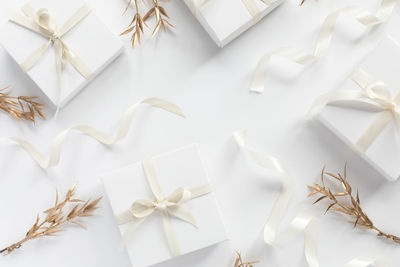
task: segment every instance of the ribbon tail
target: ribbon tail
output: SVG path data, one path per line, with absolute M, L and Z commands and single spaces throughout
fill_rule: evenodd
M 92 80 L 93 79 L 95 75 L 94 74 L 86 63 L 72 50 L 64 43 L 63 42 L 64 47 L 63 54 L 63 59 L 71 64 L 84 78 L 88 80 Z
M 58 91 L 57 98 L 57 109 L 54 115 L 54 119 L 56 119 L 59 113 L 61 106 L 61 100 L 63 96 L 63 78 L 62 74 L 63 70 L 63 63 L 64 44 L 61 40 L 56 40 L 54 44 L 54 48 L 55 60 L 56 66 Z
M 195 227 L 198 228 L 198 226 L 196 220 L 192 214 L 190 212 L 183 208 L 179 206 L 174 206 L 176 207 L 170 207 L 169 210 L 171 214 L 181 220 L 191 224 Z
M 164 211 L 163 214 L 163 225 L 166 237 L 171 254 L 175 257 L 176 257 L 182 254 L 181 253 L 176 236 L 176 234 L 173 228 L 172 222 L 170 214 L 166 211 Z

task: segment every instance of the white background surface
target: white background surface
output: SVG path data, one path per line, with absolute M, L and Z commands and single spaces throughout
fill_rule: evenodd
M 316 175 L 325 163 L 331 171 L 338 171 L 347 162 L 353 187 L 359 188 L 365 209 L 376 224 L 391 233 L 400 234 L 398 209 L 400 184 L 387 182 L 357 157 L 331 134 L 307 122 L 304 116 L 316 96 L 336 88 L 361 58 L 367 54 L 388 31 L 399 39 L 400 8 L 396 8 L 394 15 L 387 27 L 366 30 L 351 18 L 343 17 L 339 20 L 329 55 L 309 68 L 305 69 L 279 58 L 274 59 L 266 85 L 268 90 L 262 95 L 248 93 L 251 76 L 257 61 L 264 53 L 283 45 L 295 45 L 312 50 L 320 25 L 330 11 L 348 4 L 359 4 L 374 11 L 379 3 L 375 0 L 310 0 L 301 8 L 295 0 L 289 0 L 243 35 L 222 50 L 218 49 L 181 1 L 164 4 L 177 28 L 173 33 L 163 34 L 153 40 L 146 40 L 138 49 L 130 50 L 128 42 L 126 52 L 63 109 L 57 120 L 40 121 L 34 126 L 15 122 L 5 115 L 0 116 L 1 136 L 17 136 L 27 138 L 48 154 L 52 139 L 62 130 L 78 123 L 87 123 L 111 133 L 115 131 L 118 120 L 128 106 L 146 97 L 155 96 L 166 98 L 179 104 L 188 116 L 185 120 L 162 111 L 144 107 L 140 109 L 129 135 L 123 142 L 111 147 L 106 147 L 79 133 L 72 133 L 65 144 L 60 165 L 44 172 L 19 148 L 12 144 L 2 144 L 0 155 L 0 247 L 6 246 L 20 239 L 32 224 L 36 214 L 52 204 L 56 187 L 63 192 L 76 181 L 79 181 L 78 193 L 83 198 L 103 195 L 104 191 L 99 179 L 100 175 L 118 167 L 140 160 L 146 156 L 165 152 L 195 142 L 199 143 L 201 154 L 210 177 L 216 183 L 216 193 L 232 247 L 207 249 L 181 258 L 175 262 L 159 266 L 233 266 L 233 248 L 262 261 L 261 266 L 306 266 L 301 237 L 282 249 L 275 249 L 254 241 L 260 233 L 280 188 L 280 180 L 270 176 L 246 162 L 231 138 L 232 131 L 243 128 L 248 129 L 248 141 L 250 145 L 282 159 L 297 178 L 296 196 L 284 223 L 286 226 L 300 209 L 298 203 L 304 199 L 307 192 L 305 185 L 316 181 Z M 104 198 L 99 215 L 86 220 L 88 231 L 72 227 L 58 237 L 32 241 L 9 257 L 0 257 L 0 266 L 131 266 L 126 253 L 118 251 L 120 236 L 109 205 Z M 344 217 L 330 214 L 321 217 L 319 229 L 319 258 L 321 266 L 336 267 L 359 255 L 388 259 L 395 267 L 400 259 L 400 248 L 365 231 L 354 230 Z M 0 82 L 2 86 L 13 85 L 12 94 L 35 94 L 45 101 L 42 94 L 4 51 L 0 49 Z M 124 30 L 131 16 L 121 16 L 126 3 L 122 0 L 95 0 L 93 4 L 101 18 L 117 34 Z M 7 4 L 17 4 L 23 1 L 1 0 L 0 5 L 2 11 Z M 55 109 L 49 108 L 47 113 L 50 118 Z

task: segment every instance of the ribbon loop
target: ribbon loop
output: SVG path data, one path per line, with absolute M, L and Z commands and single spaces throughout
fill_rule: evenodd
M 152 159 L 150 158 L 143 161 L 142 164 L 148 182 L 151 188 L 153 194 L 156 200 L 141 199 L 134 202 L 129 210 L 122 213 L 116 216 L 118 224 L 133 222 L 132 225 L 124 235 L 122 245 L 125 245 L 128 240 L 141 222 L 142 222 L 156 211 L 160 211 L 163 219 L 164 232 L 165 232 L 170 250 L 173 256 L 177 256 L 181 254 L 174 230 L 172 225 L 171 216 L 173 216 L 194 226 L 197 227 L 196 221 L 193 215 L 188 211 L 184 209 L 181 205 L 193 199 L 209 193 L 212 191 L 211 186 L 207 184 L 191 189 L 180 187 L 173 191 L 169 196 L 165 197 L 162 194 Z

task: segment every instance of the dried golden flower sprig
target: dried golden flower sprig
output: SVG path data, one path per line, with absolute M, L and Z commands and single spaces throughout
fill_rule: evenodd
M 353 219 L 354 227 L 359 226 L 363 228 L 377 232 L 377 235 L 384 237 L 400 245 L 400 238 L 394 235 L 388 234 L 377 228 L 367 215 L 363 210 L 360 203 L 359 193 L 358 190 L 355 196 L 353 196 L 353 190 L 347 180 L 347 176 L 346 165 L 343 174 L 338 173 L 337 175 L 325 171 L 324 167 L 321 174 L 321 185 L 317 183 L 313 186 L 309 185 L 307 186 L 313 191 L 307 196 L 309 197 L 316 195 L 322 195 L 313 203 L 315 204 L 325 199 L 329 200 L 330 204 L 327 208 L 325 213 L 331 210 L 347 215 Z M 335 192 L 330 188 L 325 185 L 325 176 L 336 182 L 339 182 L 343 190 Z
M 175 26 L 168 21 L 169 17 L 166 11 L 163 7 L 159 5 L 159 0 L 152 0 L 153 7 L 142 17 L 140 13 L 139 2 L 142 0 L 135 0 L 130 0 L 126 8 L 124 14 L 128 10 L 132 3 L 134 1 L 135 9 L 135 15 L 132 20 L 130 24 L 128 25 L 128 29 L 124 31 L 121 35 L 125 35 L 133 32 L 131 40 L 133 49 L 137 44 L 140 44 L 141 40 L 141 36 L 144 32 L 144 26 L 147 26 L 146 21 L 150 19 L 153 15 L 156 19 L 156 25 L 152 33 L 153 38 L 159 31 L 162 26 L 165 30 L 168 27 L 173 27 Z
M 27 120 L 25 121 L 35 122 L 37 116 L 45 119 L 45 115 L 40 110 L 46 106 L 37 102 L 37 96 L 19 96 L 17 97 L 11 96 L 4 92 L 8 88 L 4 88 L 0 90 L 0 109 L 1 109 L 13 117 L 16 121 Z
M 55 234 L 64 230 L 63 228 L 68 224 L 74 224 L 85 229 L 87 228 L 80 222 L 81 218 L 92 216 L 94 211 L 98 209 L 98 204 L 102 197 L 92 201 L 89 200 L 85 201 L 75 198 L 74 199 L 76 184 L 74 184 L 67 193 L 63 201 L 59 202 L 59 196 L 57 191 L 56 194 L 56 201 L 53 207 L 45 211 L 46 217 L 41 221 L 38 214 L 34 224 L 28 231 L 23 239 L 0 251 L 0 254 L 4 253 L 9 254 L 23 245 L 27 241 L 47 236 L 54 236 Z
M 238 252 L 236 252 L 237 256 L 236 261 L 235 259 L 234 267 L 253 267 L 255 263 L 258 263 L 258 261 L 254 261 L 244 262 L 240 253 Z

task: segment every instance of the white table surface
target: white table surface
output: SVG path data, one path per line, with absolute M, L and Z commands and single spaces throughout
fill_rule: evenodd
M 314 182 L 323 165 L 335 172 L 348 163 L 350 180 L 355 188 L 359 188 L 364 208 L 376 224 L 388 232 L 400 235 L 398 205 L 400 201 L 400 182 L 388 183 L 331 134 L 305 120 L 305 114 L 316 96 L 334 89 L 387 32 L 399 40 L 400 7 L 397 7 L 391 20 L 387 25 L 368 31 L 352 19 L 344 16 L 340 18 L 328 56 L 306 69 L 282 59 L 274 58 L 263 95 L 248 92 L 251 76 L 257 61 L 264 53 L 283 45 L 296 45 L 312 51 L 320 25 L 327 14 L 336 8 L 350 4 L 360 4 L 370 10 L 376 10 L 379 0 L 310 0 L 301 8 L 296 0 L 288 1 L 239 38 L 223 49 L 217 47 L 182 2 L 174 1 L 164 3 L 176 28 L 173 33 L 163 33 L 155 39 L 146 39 L 141 46 L 133 50 L 129 46 L 129 41 L 124 38 L 127 51 L 62 110 L 57 120 L 38 121 L 34 126 L 24 123 L 17 123 L 2 113 L 0 117 L 1 136 L 16 136 L 28 139 L 46 153 L 50 151 L 51 142 L 59 132 L 75 124 L 86 123 L 110 133 L 115 132 L 118 120 L 125 110 L 132 104 L 150 96 L 162 97 L 179 104 L 187 115 L 186 120 L 156 109 L 142 107 L 134 120 L 132 129 L 124 141 L 111 147 L 106 147 L 79 133 L 73 133 L 67 138 L 59 165 L 46 171 L 41 170 L 19 147 L 10 143 L 2 144 L 0 155 L 0 248 L 20 239 L 32 224 L 37 213 L 48 208 L 53 202 L 56 187 L 63 192 L 75 182 L 79 182 L 78 193 L 82 198 L 102 196 L 104 191 L 99 179 L 100 174 L 153 155 L 175 149 L 194 142 L 198 143 L 210 179 L 214 182 L 221 211 L 231 241 L 217 248 L 211 248 L 191 254 L 158 267 L 183 266 L 233 266 L 234 249 L 261 261 L 260 266 L 306 266 L 302 236 L 280 250 L 263 244 L 259 239 L 263 226 L 280 189 L 280 180 L 248 163 L 238 150 L 231 136 L 234 130 L 247 128 L 249 145 L 283 160 L 297 179 L 296 195 L 283 224 L 288 225 L 301 208 L 299 204 L 308 192 L 305 185 Z M 120 235 L 114 221 L 110 207 L 105 197 L 97 216 L 86 219 L 87 231 L 72 226 L 55 238 L 46 238 L 28 243 L 12 255 L 0 258 L 0 266 L 14 267 L 81 266 L 89 267 L 130 266 L 127 254 L 119 251 Z M 400 259 L 400 248 L 363 230 L 356 230 L 341 216 L 331 214 L 321 217 L 319 225 L 319 258 L 321 266 L 338 267 L 358 255 L 386 259 L 396 267 Z M 13 85 L 12 94 L 38 95 L 45 102 L 45 97 L 12 60 L 4 50 L 0 48 L 0 87 Z M 93 5 L 104 22 L 117 34 L 124 30 L 130 18 L 122 15 L 125 5 L 124 0 L 92 0 Z M 2 12 L 8 4 L 19 5 L 23 0 L 1 0 L 0 6 Z M 48 108 L 45 113 L 51 118 L 55 108 Z M 0 21 L 6 20 L 2 13 Z

